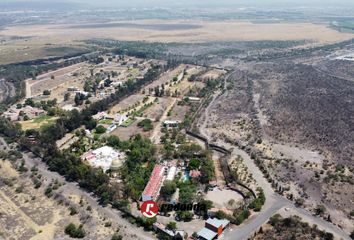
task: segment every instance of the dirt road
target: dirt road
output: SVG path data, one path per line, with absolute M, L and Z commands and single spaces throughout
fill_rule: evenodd
M 230 144 L 225 142 L 221 139 L 218 139 L 217 144 L 226 148 L 233 149 L 231 156 L 236 157 L 239 155 L 244 159 L 244 163 L 258 184 L 264 191 L 266 197 L 266 201 L 261 212 L 257 215 L 247 220 L 244 224 L 230 229 L 225 232 L 224 239 L 237 240 L 243 240 L 248 238 L 258 231 L 261 226 L 268 221 L 269 218 L 275 214 L 281 209 L 285 207 L 291 209 L 292 212 L 307 221 L 318 226 L 319 228 L 331 233 L 339 239 L 345 239 L 349 240 L 350 238 L 347 233 L 338 227 L 313 215 L 309 212 L 303 209 L 295 207 L 294 203 L 274 192 L 270 184 L 250 157 L 248 153 Z M 200 128 L 200 133 L 210 141 L 211 137 L 208 133 L 207 126 L 209 119 L 209 111 L 217 101 L 220 93 L 216 93 L 208 107 L 206 109 L 203 122 L 199 124 Z M 228 94 L 227 90 L 223 94 Z
M 15 95 L 15 90 L 12 84 L 8 82 L 7 83 L 5 79 L 0 79 L 0 102 L 4 101 L 6 98 L 11 97 Z
M 43 184 L 44 188 L 57 179 L 61 182 L 65 183 L 58 191 L 66 200 L 70 202 L 70 196 L 75 195 L 82 196 L 85 201 L 91 205 L 92 209 L 94 209 L 106 218 L 110 218 L 113 222 L 117 222 L 121 227 L 121 233 L 127 236 L 123 238 L 127 238 L 142 239 L 151 240 L 155 238 L 149 233 L 144 231 L 143 229 L 131 224 L 125 219 L 122 217 L 120 212 L 110 207 L 103 207 L 98 204 L 98 199 L 89 192 L 87 192 L 79 187 L 77 183 L 71 182 L 67 182 L 64 177 L 55 172 L 48 170 L 46 164 L 29 152 L 23 152 L 23 157 L 25 161 L 25 165 L 30 169 L 34 166 L 37 166 L 39 174 L 42 175 L 44 180 L 42 184 Z M 38 230 L 36 225 L 31 226 L 36 230 Z M 1 137 L 0 139 L 0 143 L 5 143 Z
M 160 142 L 160 134 L 161 128 L 164 122 L 167 118 L 168 116 L 168 112 L 172 109 L 175 104 L 177 100 L 177 98 L 174 98 L 173 100 L 168 106 L 164 112 L 162 116 L 159 121 L 159 122 L 154 129 L 150 139 L 154 144 L 159 144 Z

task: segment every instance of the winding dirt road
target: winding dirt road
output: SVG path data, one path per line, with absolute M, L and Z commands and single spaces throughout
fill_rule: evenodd
M 247 239 L 260 229 L 259 228 L 268 221 L 270 217 L 277 213 L 280 209 L 286 208 L 293 213 L 301 217 L 306 221 L 312 224 L 316 224 L 319 229 L 329 231 L 338 239 L 350 240 L 348 234 L 338 227 L 322 219 L 312 215 L 313 214 L 301 208 L 296 207 L 293 202 L 292 202 L 286 198 L 275 193 L 270 184 L 250 157 L 249 154 L 233 145 L 225 142 L 221 139 L 217 139 L 217 144 L 224 147 L 232 150 L 232 156 L 236 158 L 239 154 L 243 159 L 245 164 L 255 180 L 257 181 L 258 185 L 263 188 L 266 200 L 261 212 L 257 215 L 252 217 L 239 226 L 228 229 L 224 234 L 224 239 L 237 240 L 243 240 Z M 204 112 L 203 123 L 199 124 L 200 128 L 199 129 L 200 133 L 209 140 L 211 139 L 207 129 L 207 125 L 209 121 L 209 112 L 221 95 L 218 91 L 213 97 L 213 99 Z M 224 94 L 229 94 L 225 84 Z M 231 79 L 232 72 L 227 79 Z

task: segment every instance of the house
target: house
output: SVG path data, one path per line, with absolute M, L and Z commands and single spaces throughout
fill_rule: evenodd
M 108 146 L 104 146 L 95 150 L 91 150 L 82 155 L 82 160 L 84 160 L 88 162 L 92 167 L 98 168 L 102 168 L 104 172 L 111 168 L 112 162 L 115 161 L 115 165 L 117 165 L 117 161 L 118 161 L 122 162 L 125 158 L 125 154 L 121 152 L 119 152 Z
M 110 127 L 109 125 L 107 129 L 108 133 L 109 133 L 113 131 L 117 128 L 117 125 L 115 124 L 111 124 Z
M 155 165 L 155 166 L 151 174 L 149 181 L 144 190 L 142 194 L 142 201 L 155 200 L 157 200 L 156 199 L 158 195 L 164 178 L 164 173 L 163 175 L 164 169 L 164 167 L 160 165 Z
M 175 166 L 171 166 L 168 171 L 167 175 L 166 180 L 170 180 L 171 182 L 173 180 L 175 176 L 177 171 L 177 167 Z
M 122 115 L 118 114 L 114 117 L 114 120 L 118 125 L 119 126 L 123 124 L 124 122 L 128 120 L 128 116 L 126 114 Z
M 207 240 L 211 240 L 216 239 L 222 234 L 225 229 L 225 228 L 229 226 L 230 222 L 229 220 L 225 219 L 220 220 L 216 218 L 208 218 L 206 222 L 204 228 L 200 230 L 197 234 L 198 235 L 198 239 Z
M 97 113 L 97 114 L 93 116 L 93 119 L 98 121 L 101 120 L 105 119 L 109 116 L 108 115 L 106 112 L 101 112 Z
M 200 171 L 198 170 L 192 170 L 189 172 L 189 176 L 193 178 L 197 178 L 201 176 L 202 175 Z
M 164 127 L 169 128 L 178 128 L 178 127 L 180 123 L 180 122 L 176 120 L 177 121 L 171 120 L 167 120 L 163 122 Z
M 86 97 L 88 97 L 90 93 L 85 91 L 75 91 L 76 96 L 77 95 L 80 95 Z

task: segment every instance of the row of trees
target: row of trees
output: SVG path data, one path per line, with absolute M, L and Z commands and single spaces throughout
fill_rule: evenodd
M 89 129 L 96 128 L 96 123 L 92 118 L 93 115 L 100 111 L 106 110 L 113 104 L 125 97 L 139 90 L 146 84 L 151 82 L 159 75 L 162 70 L 161 66 L 155 66 L 148 71 L 143 79 L 139 81 L 130 81 L 118 91 L 107 98 L 92 104 L 80 112 L 75 110 L 66 113 L 62 116 L 53 124 L 45 127 L 39 131 L 33 130 L 23 133 L 19 125 L 15 125 L 3 118 L 0 119 L 0 133 L 18 141 L 24 148 L 29 148 L 35 153 L 42 157 L 51 170 L 55 171 L 66 177 L 69 181 L 77 181 L 81 187 L 93 192 L 101 197 L 101 203 L 107 203 L 113 200 L 117 194 L 116 190 L 111 188 L 109 184 L 109 177 L 103 173 L 101 169 L 95 169 L 82 162 L 81 159 L 71 154 L 59 152 L 56 146 L 56 141 L 64 137 L 66 133 L 70 132 L 84 125 Z M 147 154 L 147 147 L 143 147 L 142 140 L 137 139 L 133 141 L 132 150 L 127 164 L 133 164 L 127 168 L 134 167 L 134 162 L 147 161 L 146 157 L 152 156 Z M 135 191 L 135 186 L 139 185 L 139 178 L 128 181 L 131 196 L 137 198 L 139 191 Z M 139 175 L 144 177 L 144 174 Z

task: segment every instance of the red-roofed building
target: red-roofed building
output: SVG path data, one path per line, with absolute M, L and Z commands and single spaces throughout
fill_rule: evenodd
M 197 178 L 201 176 L 201 172 L 198 170 L 191 170 L 189 174 L 191 176 L 189 177 L 196 178 Z
M 155 200 L 156 200 L 157 197 L 161 186 L 163 181 L 164 176 L 163 173 L 164 167 L 160 165 L 155 165 L 155 166 L 150 177 L 149 181 L 144 190 L 142 194 L 142 201 Z

